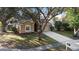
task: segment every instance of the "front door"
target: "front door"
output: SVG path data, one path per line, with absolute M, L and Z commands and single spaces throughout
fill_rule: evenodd
M 35 22 L 34 27 L 34 32 L 37 32 L 37 28 L 38 26 Z

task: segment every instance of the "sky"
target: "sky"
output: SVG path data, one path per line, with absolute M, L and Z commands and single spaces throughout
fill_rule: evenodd
M 60 17 L 65 17 L 66 15 L 66 13 L 64 11 L 63 13 L 56 16 L 57 17 L 62 18 Z

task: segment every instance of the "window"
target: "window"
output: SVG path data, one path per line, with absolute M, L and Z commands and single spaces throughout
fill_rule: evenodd
M 30 30 L 30 27 L 28 26 L 26 26 L 26 30 Z
M 27 32 L 31 32 L 31 26 L 30 25 L 26 25 L 25 28 L 26 33 Z

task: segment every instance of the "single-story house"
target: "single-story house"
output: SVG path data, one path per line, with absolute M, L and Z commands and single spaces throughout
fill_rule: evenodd
M 15 23 L 15 21 L 11 23 L 9 22 L 11 21 L 8 21 L 8 25 L 12 25 L 12 26 L 17 28 L 18 33 L 26 33 L 33 32 L 37 32 L 38 31 L 37 26 L 38 26 L 35 22 L 34 23 L 32 19 L 26 20 L 19 20 L 19 21 L 16 19 L 12 17 L 12 19 L 15 19 L 16 21 Z M 44 31 L 49 31 L 50 29 L 49 24 L 48 22 L 47 26 L 46 26 Z M 17 21 L 18 21 L 18 22 L 17 23 Z
M 26 33 L 33 32 L 37 32 L 38 31 L 37 27 L 38 25 L 31 20 L 23 20 L 25 21 L 20 21 L 18 26 L 17 29 L 19 33 Z M 49 31 L 50 30 L 49 25 L 49 23 L 48 23 L 44 31 Z

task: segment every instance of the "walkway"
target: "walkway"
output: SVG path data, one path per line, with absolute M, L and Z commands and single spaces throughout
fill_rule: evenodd
M 72 50 L 77 51 L 78 50 L 79 52 L 79 40 L 74 40 L 65 36 L 59 34 L 54 32 L 48 31 L 50 32 L 44 32 L 44 34 L 52 38 L 61 43 L 65 45 L 67 45 L 67 47 L 71 48 Z M 67 44 L 68 42 L 68 45 Z M 69 45 L 70 45 L 70 46 L 69 47 Z

